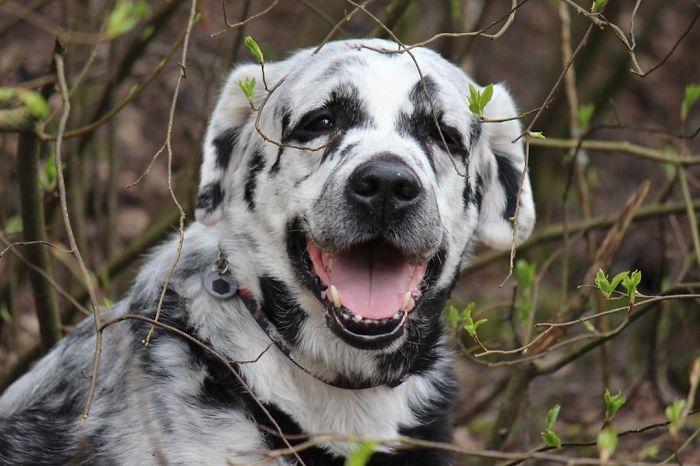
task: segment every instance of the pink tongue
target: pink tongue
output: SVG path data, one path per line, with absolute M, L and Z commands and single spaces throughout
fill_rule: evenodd
M 383 319 L 392 317 L 396 312 L 400 310 L 405 293 L 415 287 L 419 274 L 421 278 L 425 267 L 418 266 L 412 281 L 410 264 L 398 253 L 391 247 L 370 246 L 372 247 L 354 248 L 349 251 L 335 254 L 332 271 L 329 278 L 330 283 L 336 287 L 341 297 L 342 304 L 354 314 L 371 319 Z
M 427 263 L 411 265 L 394 247 L 377 242 L 354 247 L 347 251 L 333 254 L 331 274 L 327 274 L 327 265 L 324 260 L 332 260 L 307 240 L 307 249 L 313 265 L 314 272 L 325 287 L 335 286 L 341 299 L 342 305 L 352 313 L 370 319 L 384 319 L 392 317 L 402 306 L 405 294 L 409 291 L 415 299 L 421 294 L 418 287 L 427 269 Z M 411 311 L 416 304 L 411 297 L 405 311 Z M 328 290 L 324 298 L 333 301 Z
M 409 274 L 409 266 L 402 260 L 389 257 L 380 251 L 375 252 L 372 256 L 363 252 L 351 251 L 335 255 L 330 281 L 338 289 L 344 306 L 354 313 L 370 319 L 382 319 L 392 317 L 401 307 L 403 294 L 408 290 Z

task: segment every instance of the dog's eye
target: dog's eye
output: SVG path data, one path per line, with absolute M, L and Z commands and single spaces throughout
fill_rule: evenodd
M 439 128 L 445 141 L 451 153 L 454 152 L 460 152 L 464 150 L 464 147 L 459 132 L 454 128 L 444 125 Z M 436 127 L 434 132 L 433 137 L 438 145 L 444 150 L 444 145 L 439 133 Z
M 303 117 L 300 122 L 292 132 L 290 133 L 289 138 L 297 141 L 304 142 L 331 132 L 336 128 L 336 123 L 334 117 L 327 110 L 319 110 L 311 112 Z
M 332 130 L 335 126 L 334 121 L 330 115 L 321 115 L 309 123 L 304 129 L 311 132 L 326 132 Z

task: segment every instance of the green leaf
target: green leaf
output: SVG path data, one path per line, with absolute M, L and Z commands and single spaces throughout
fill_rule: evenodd
M 700 98 L 700 84 L 690 84 L 685 87 L 685 92 L 681 107 L 681 120 L 685 121 L 689 112 L 694 105 Z
M 482 112 L 482 114 L 487 104 L 491 101 L 493 94 L 493 84 L 490 84 L 485 87 L 480 96 L 479 103 L 480 101 L 480 108 Z
M 675 174 L 676 166 L 672 163 L 668 162 L 664 162 L 660 164 L 665 173 L 668 177 L 673 176 L 674 172 Z
M 547 446 L 555 448 L 560 449 L 562 445 L 561 439 L 559 437 L 554 431 L 548 429 L 540 433 L 541 437 L 543 441 Z
M 58 179 L 56 165 L 56 155 L 54 151 L 52 151 L 49 157 L 45 162 L 44 169 L 40 177 L 40 183 L 43 189 L 47 191 L 52 191 L 55 189 Z
M 9 100 L 13 98 L 15 94 L 15 90 L 14 88 L 6 87 L 0 87 L 0 102 L 4 102 Z
M 615 431 L 612 427 L 606 427 L 597 435 L 597 445 L 601 461 L 601 462 L 606 463 L 611 458 L 615 451 L 617 445 L 618 439 L 617 433 Z
M 595 105 L 592 103 L 588 103 L 579 106 L 577 114 L 578 125 L 581 131 L 584 132 L 588 130 L 590 126 L 590 122 L 592 118 L 595 109 Z
M 560 404 L 556 404 L 555 406 L 548 410 L 545 421 L 545 430 L 551 430 L 558 417 L 561 408 Z
M 545 140 L 546 138 L 542 132 L 534 132 L 530 131 L 528 134 L 529 137 L 534 139 L 538 139 Z
M 595 333 L 596 331 L 596 330 L 594 326 L 591 322 L 590 320 L 586 320 L 582 322 L 583 325 L 586 330 L 591 333 Z
M 473 311 L 475 308 L 475 302 L 470 302 L 465 308 L 460 311 L 460 319 L 463 321 L 471 320 L 471 315 Z
M 244 94 L 248 100 L 252 100 L 255 95 L 255 88 L 256 82 L 255 78 L 247 78 L 243 81 L 239 81 L 239 86 Z
M 614 276 L 610 283 L 611 283 L 611 289 L 612 287 L 611 293 L 616 290 L 621 282 L 628 276 L 629 272 L 627 271 L 622 271 Z
M 597 287 L 604 295 L 609 300 L 614 289 L 609 281 L 605 272 L 601 269 L 599 269 L 595 277 L 595 284 Z
M 531 312 L 534 307 L 534 303 L 531 297 L 527 295 L 521 295 L 516 299 L 517 315 L 519 322 L 526 322 L 529 318 Z
M 149 4 L 143 0 L 139 0 L 134 6 L 132 10 L 132 14 L 142 19 L 148 18 L 151 13 L 151 8 Z
M 639 460 L 655 459 L 658 456 L 659 452 L 659 445 L 651 445 L 649 446 L 644 448 L 638 455 Z
M 605 296 L 607 299 L 611 299 L 612 294 L 618 287 L 622 283 L 631 298 L 635 295 L 637 286 L 641 280 L 641 272 L 636 271 L 630 276 L 629 271 L 623 271 L 617 274 L 610 281 L 603 271 L 600 268 L 595 277 L 595 284 Z
M 670 427 L 672 435 L 673 434 L 678 432 L 682 426 L 682 418 L 681 414 L 685 405 L 685 400 L 679 399 L 674 400 L 672 404 L 666 407 L 665 412 L 667 418 L 670 422 Z
M 447 321 L 451 329 L 455 329 L 461 324 L 460 314 L 458 310 L 454 305 L 450 305 L 446 310 L 446 315 Z
M 637 291 L 637 287 L 641 281 L 642 276 L 640 271 L 634 271 L 630 276 L 627 272 L 622 278 L 622 284 L 626 291 L 629 297 L 632 298 L 636 295 Z
M 260 63 L 264 63 L 264 57 L 262 52 L 257 42 L 250 36 L 245 36 L 244 43 L 248 48 L 255 59 Z
M 488 322 L 488 319 L 484 318 L 483 318 L 476 321 L 471 321 L 471 318 L 470 321 L 466 324 L 465 325 L 465 329 L 471 337 L 475 337 L 478 327 L 487 322 Z
M 350 449 L 350 451 L 346 461 L 345 466 L 365 466 L 372 455 L 376 448 L 376 442 L 363 442 L 354 444 Z
M 469 83 L 469 93 L 468 102 L 470 111 L 478 117 L 483 118 L 486 105 L 491 101 L 493 94 L 493 84 L 489 84 L 480 92 L 473 84 Z
M 153 34 L 155 31 L 155 29 L 153 25 L 148 25 L 150 26 L 145 27 L 142 32 L 141 31 L 140 37 L 142 40 L 146 40 L 150 38 Z
M 108 37 L 113 38 L 131 31 L 141 19 L 149 16 L 151 11 L 148 3 L 142 0 L 135 3 L 131 0 L 118 0 L 112 11 L 108 14 L 106 33 Z
M 591 7 L 591 12 L 594 13 L 598 12 L 605 4 L 607 0 L 594 0 L 594 1 Z
M 469 82 L 469 98 L 468 96 L 469 109 L 472 113 L 480 117 L 482 116 L 480 108 L 480 104 L 479 93 L 475 86 Z
M 105 297 L 101 305 L 99 306 L 98 311 L 101 311 L 109 308 L 113 306 L 114 304 L 114 302 L 110 299 Z
M 530 289 L 535 279 L 535 265 L 523 259 L 519 259 L 515 265 L 515 270 L 516 278 L 518 282 L 521 289 L 526 290 Z
M 463 325 L 464 330 L 472 337 L 474 337 L 479 326 L 480 326 L 489 320 L 485 319 L 481 319 L 474 321 L 471 315 L 475 307 L 475 302 L 470 302 L 464 309 L 460 310 L 453 305 L 450 305 L 446 310 L 446 317 L 448 324 L 451 328 L 457 328 Z
M 609 421 L 613 418 L 620 408 L 625 404 L 627 400 L 625 396 L 620 392 L 614 395 L 606 388 L 603 395 L 604 400 L 606 408 L 605 413 L 605 419 Z
M 0 307 L 0 320 L 4 321 L 4 322 L 8 323 L 12 321 L 12 317 L 9 311 L 7 306 L 3 303 Z
M 16 89 L 17 96 L 22 103 L 26 106 L 32 116 L 36 118 L 43 118 L 49 115 L 50 109 L 46 100 L 37 92 L 26 89 Z
M 5 224 L 4 229 L 6 235 L 15 235 L 21 233 L 23 230 L 22 218 L 18 215 L 13 215 L 7 219 Z
M 472 313 L 475 307 L 475 303 L 472 302 L 467 305 L 467 307 L 461 311 L 460 316 L 461 322 L 465 322 L 464 328 L 467 332 L 472 338 L 476 335 L 478 327 L 488 321 L 487 319 L 480 319 L 475 322 L 472 317 Z

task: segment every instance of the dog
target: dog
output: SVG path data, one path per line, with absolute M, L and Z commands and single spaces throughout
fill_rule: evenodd
M 372 39 L 330 42 L 317 49 L 304 49 L 276 63 L 240 65 L 231 72 L 220 94 L 207 129 L 195 221 L 186 229 L 180 259 L 168 280 L 169 271 L 178 253 L 177 236 L 159 247 L 147 259 L 127 296 L 100 314 L 105 327 L 94 395 L 85 425 L 79 425 L 89 387 L 95 343 L 94 319 L 84 320 L 0 398 L 0 464 L 201 465 L 238 464 L 343 465 L 357 438 L 391 439 L 400 436 L 450 443 L 452 434 L 450 415 L 456 386 L 441 312 L 460 273 L 478 242 L 502 249 L 525 240 L 534 225 L 535 215 L 522 144 L 513 142 L 521 132 L 512 98 L 502 85 L 495 85 L 485 116 L 506 121 L 488 122 L 470 113 L 467 95 L 471 80 L 457 67 L 426 47 L 403 50 L 391 41 Z M 449 465 L 454 460 L 441 448 L 397 449 L 390 443 L 378 446 L 369 465 Z M 335 434 L 301 449 L 300 444 L 321 434 Z

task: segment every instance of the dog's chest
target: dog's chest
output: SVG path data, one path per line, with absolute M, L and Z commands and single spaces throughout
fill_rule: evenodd
M 416 423 L 415 412 L 421 408 L 430 391 L 430 385 L 420 376 L 410 377 L 407 381 L 395 388 L 384 386 L 361 390 L 340 389 L 327 385 L 292 367 L 290 362 L 283 357 L 275 357 L 267 359 L 266 364 L 273 367 L 244 368 L 243 373 L 260 400 L 269 406 L 273 406 L 289 422 L 293 422 L 301 432 L 308 434 L 329 433 L 358 437 L 392 438 L 399 435 L 401 429 L 413 427 Z M 347 454 L 347 447 L 342 445 L 333 445 L 332 450 L 338 454 Z

